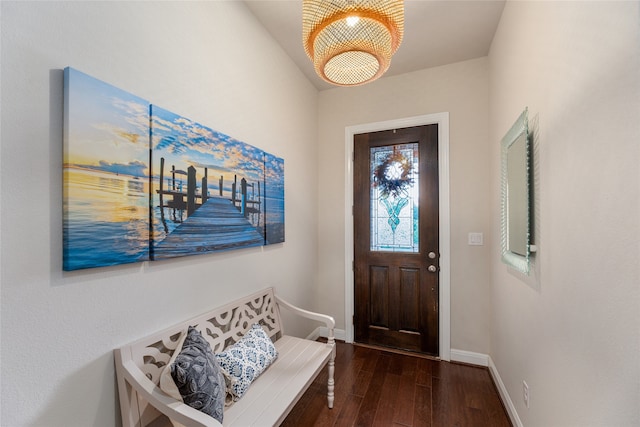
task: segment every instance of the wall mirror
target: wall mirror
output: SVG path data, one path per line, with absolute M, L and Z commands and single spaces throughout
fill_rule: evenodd
M 528 128 L 528 111 L 525 109 L 501 141 L 501 179 L 502 183 L 501 212 L 501 239 L 502 261 L 511 267 L 523 273 L 528 275 L 530 270 L 530 257 L 535 248 L 531 243 L 531 179 L 530 175 L 531 167 L 531 143 Z

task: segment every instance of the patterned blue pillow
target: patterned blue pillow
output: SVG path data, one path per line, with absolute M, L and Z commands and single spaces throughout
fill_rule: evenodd
M 233 345 L 215 356 L 227 379 L 227 387 L 233 401 L 239 400 L 245 393 L 250 385 L 277 357 L 277 352 L 273 343 L 261 326 L 257 323 L 252 325 L 251 329 L 238 341 Z
M 196 329 L 190 326 L 180 352 L 175 359 L 168 367 L 170 373 L 178 389 L 184 403 L 209 415 L 222 423 L 226 395 L 225 378 L 218 364 L 209 344 Z

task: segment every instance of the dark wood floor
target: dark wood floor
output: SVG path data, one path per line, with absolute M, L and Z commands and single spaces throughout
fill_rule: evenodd
M 326 395 L 327 369 L 321 373 L 285 420 L 282 426 L 367 426 L 498 427 L 512 427 L 487 369 L 454 363 L 450 363 L 347 344 L 338 341 L 335 376 L 336 381 L 334 409 L 328 409 Z

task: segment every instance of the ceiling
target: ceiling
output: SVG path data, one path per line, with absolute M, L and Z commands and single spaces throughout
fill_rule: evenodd
M 485 56 L 487 55 L 505 3 L 505 0 L 405 0 L 405 31 L 402 44 L 394 56 L 390 67 L 385 76 L 390 76 Z M 246 5 L 319 91 L 334 87 L 317 76 L 310 60 L 306 55 L 302 45 L 302 0 L 245 0 Z

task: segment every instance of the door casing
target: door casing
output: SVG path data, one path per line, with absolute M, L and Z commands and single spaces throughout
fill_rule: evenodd
M 433 124 L 438 124 L 438 157 L 439 179 L 439 236 L 440 258 L 439 285 L 440 283 L 439 304 L 439 359 L 449 361 L 451 352 L 450 339 L 450 217 L 449 194 L 449 112 L 439 113 L 345 127 L 345 305 L 345 341 L 352 344 L 354 340 L 354 326 L 352 321 L 354 312 L 354 297 L 353 250 L 354 238 L 352 208 L 353 204 L 353 162 L 354 134 Z

